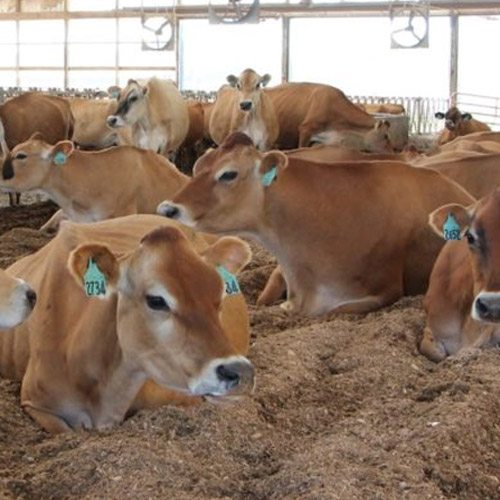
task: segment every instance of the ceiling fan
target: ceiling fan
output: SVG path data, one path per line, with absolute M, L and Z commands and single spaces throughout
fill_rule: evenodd
M 222 14 L 218 14 L 215 6 L 209 2 L 208 11 L 209 24 L 232 24 L 255 23 L 259 23 L 260 9 L 260 0 L 229 0 Z
M 170 18 L 161 16 L 147 16 L 143 14 L 141 17 L 141 21 L 143 32 L 141 48 L 145 51 L 156 51 L 173 50 L 175 43 L 175 31 L 174 24 Z
M 429 6 L 427 1 L 420 3 L 406 3 L 400 6 L 391 5 L 390 13 L 391 25 L 391 48 L 403 48 L 407 49 L 414 48 L 428 48 L 429 44 Z

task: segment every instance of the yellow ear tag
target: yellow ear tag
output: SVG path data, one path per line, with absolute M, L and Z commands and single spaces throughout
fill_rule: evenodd
M 89 297 L 96 296 L 101 296 L 106 294 L 106 278 L 97 265 L 93 258 L 89 259 L 87 269 L 84 275 L 84 283 L 86 295 Z

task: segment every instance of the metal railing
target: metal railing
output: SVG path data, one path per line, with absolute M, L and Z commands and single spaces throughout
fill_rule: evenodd
M 463 112 L 468 112 L 472 114 L 474 118 L 487 124 L 494 130 L 500 130 L 500 97 L 479 95 L 475 94 L 457 92 L 451 96 L 451 102 L 459 108 Z

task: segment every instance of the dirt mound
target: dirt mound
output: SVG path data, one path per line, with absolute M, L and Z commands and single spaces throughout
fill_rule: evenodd
M 51 437 L 39 429 L 19 408 L 19 383 L 0 380 L 0 498 L 65 498 L 71 496 L 90 498 L 316 498 L 433 498 L 491 499 L 500 497 L 500 349 L 471 351 L 437 365 L 419 355 L 416 347 L 425 319 L 420 297 L 402 299 L 395 305 L 369 315 L 335 315 L 315 320 L 286 314 L 277 306 L 263 309 L 250 305 L 253 338 L 250 356 L 256 367 L 258 385 L 254 395 L 233 406 L 204 405 L 188 409 L 168 407 L 153 411 L 143 411 L 109 432 L 82 432 Z M 241 277 L 242 287 L 252 304 L 275 263 L 265 252 L 254 247 L 255 259 Z M 35 249 L 47 236 L 26 229 L 12 231 L 0 238 L 0 256 L 5 261 Z

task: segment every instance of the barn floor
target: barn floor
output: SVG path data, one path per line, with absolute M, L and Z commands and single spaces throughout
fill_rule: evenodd
M 205 405 L 190 409 L 165 408 L 139 413 L 111 432 L 82 432 L 51 437 L 43 432 L 20 410 L 18 403 L 19 383 L 0 380 L 0 498 L 65 498 L 72 496 L 91 498 L 295 498 L 318 499 L 333 498 L 354 499 L 447 498 L 480 499 L 500 498 L 500 349 L 474 351 L 436 365 L 417 354 L 416 342 L 425 322 L 420 297 L 406 298 L 384 310 L 364 316 L 340 315 L 314 321 L 287 315 L 277 307 L 258 309 L 252 306 L 253 344 L 250 355 L 257 369 L 258 386 L 254 396 L 230 407 Z M 35 250 L 47 241 L 49 237 L 34 229 L 46 220 L 54 208 L 47 204 L 39 204 L 0 211 L 0 266 L 5 267 L 21 255 Z M 251 304 L 272 267 L 268 255 L 258 250 L 253 262 L 240 279 Z

